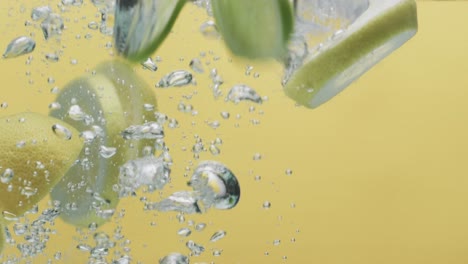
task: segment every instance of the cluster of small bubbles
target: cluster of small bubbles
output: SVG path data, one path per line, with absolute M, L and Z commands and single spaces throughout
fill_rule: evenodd
M 251 124 L 254 125 L 258 125 L 262 122 L 260 120 L 256 119 L 250 119 Z
M 159 124 L 161 123 L 155 122 L 148 122 L 141 125 L 133 125 L 127 128 L 121 133 L 123 138 L 126 139 L 157 139 L 164 138 L 164 131 L 162 125 Z
M 49 240 L 51 234 L 55 234 L 55 230 L 53 230 L 49 227 L 44 225 L 54 226 L 55 220 L 59 215 L 59 207 L 46 208 L 39 217 L 35 220 L 31 221 L 25 217 L 21 218 L 25 220 L 23 222 L 19 222 L 19 218 L 15 220 L 15 224 L 13 226 L 14 235 L 24 237 L 24 243 L 18 243 L 17 247 L 20 251 L 23 257 L 33 257 L 43 253 L 46 248 L 46 245 Z M 32 214 L 37 213 L 37 211 L 30 211 L 27 213 Z
M 210 71 L 210 77 L 212 81 L 211 88 L 212 86 L 212 92 L 215 99 L 220 98 L 218 97 L 222 96 L 222 92 L 220 89 L 220 87 L 224 82 L 223 78 L 219 75 L 217 70 L 218 69 L 214 68 Z
M 198 256 L 202 254 L 205 250 L 204 246 L 203 246 L 200 244 L 195 243 L 193 240 L 190 240 L 186 242 L 186 244 L 187 248 L 191 251 L 191 255 L 196 256 Z
M 52 13 L 52 10 L 50 6 L 40 6 L 32 9 L 31 15 L 31 19 L 34 21 L 42 20 L 49 16 L 50 13 Z
M 120 168 L 119 179 L 119 195 L 122 197 L 133 195 L 136 191 L 136 190 L 142 186 L 146 186 L 149 192 L 162 189 L 170 181 L 170 164 L 167 163 L 163 157 L 146 156 L 141 158 L 129 161 Z
M 242 84 L 238 84 L 238 85 L 233 86 L 228 93 L 225 99 L 225 101 L 230 101 L 235 103 L 236 104 L 242 101 L 250 101 L 256 103 L 261 104 L 263 101 L 262 97 L 252 88 L 246 85 Z
M 245 75 L 248 76 L 252 73 L 250 72 L 255 68 L 253 66 L 249 65 L 246 66 Z
M 189 258 L 179 253 L 172 253 L 164 257 L 159 260 L 159 264 L 189 264 Z
M 169 118 L 168 121 L 168 127 L 172 129 L 179 127 L 179 125 L 178 121 L 174 118 Z
M 64 28 L 64 23 L 62 17 L 58 14 L 54 13 L 50 13 L 41 23 L 41 27 L 43 32 L 44 38 L 47 40 L 51 38 L 52 37 L 60 36 L 61 35 Z
M 189 104 L 184 104 L 183 102 L 179 102 L 178 106 L 177 107 L 180 112 L 187 113 L 192 113 L 192 115 L 195 111 L 193 105 Z
M 185 217 L 183 213 L 178 213 L 176 216 L 177 219 L 179 223 L 184 223 L 185 221 Z

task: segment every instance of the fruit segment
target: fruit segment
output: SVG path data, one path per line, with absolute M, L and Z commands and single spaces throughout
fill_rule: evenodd
M 65 174 L 74 163 L 83 146 L 83 142 L 79 137 L 79 132 L 69 125 L 60 120 L 36 113 L 22 113 L 0 119 L 0 146 L 2 150 L 0 154 L 0 210 L 2 214 L 0 222 L 7 222 L 21 216 L 41 200 Z
M 326 102 L 344 89 L 377 63 L 402 45 L 417 33 L 417 15 L 416 4 L 414 0 L 370 0 L 368 8 L 348 27 L 335 32 L 328 40 L 312 49 L 307 50 L 303 63 L 294 62 L 295 58 L 290 58 L 287 64 L 287 75 L 284 81 L 284 90 L 286 94 L 300 104 L 310 108 L 314 108 Z
M 97 74 L 80 78 L 67 85 L 58 96 L 57 101 L 62 105 L 61 109 L 52 110 L 50 114 L 69 123 L 79 130 L 82 136 L 86 141 L 86 149 L 80 154 L 79 165 L 72 168 L 53 190 L 51 194 L 52 198 L 61 202 L 64 210 L 61 216 L 65 221 L 78 226 L 87 226 L 92 223 L 100 224 L 108 221 L 113 214 L 119 199 L 118 192 L 114 189 L 118 183 L 119 169 L 125 162 L 138 156 L 141 149 L 146 142 L 125 140 L 120 133 L 129 126 L 141 124 L 148 120 L 154 119 L 153 111 L 145 111 L 145 105 L 151 105 L 156 106 L 156 100 L 150 89 L 133 74 L 132 69 L 122 62 L 111 62 L 97 66 Z

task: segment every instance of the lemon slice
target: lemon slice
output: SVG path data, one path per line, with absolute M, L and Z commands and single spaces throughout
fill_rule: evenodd
M 292 75 L 285 85 L 284 90 L 286 94 L 300 104 L 310 108 L 314 108 L 326 102 L 340 92 L 374 65 L 398 48 L 417 33 L 417 15 L 416 4 L 414 0 L 370 0 L 368 9 L 364 12 L 346 29 L 333 37 L 321 47 L 319 52 L 313 54 L 307 59 L 305 64 L 296 71 Z
M 117 0 L 115 13 L 114 36 L 115 45 L 118 53 L 129 60 L 138 62 L 147 59 L 158 47 L 163 41 L 169 33 L 177 17 L 186 1 L 184 0 Z
M 118 184 L 119 167 L 128 160 L 136 158 L 139 154 L 141 142 L 134 144 L 134 142 L 124 140 L 120 132 L 132 124 L 140 124 L 154 116 L 144 112 L 144 103 L 156 105 L 154 96 L 146 85 L 142 83 L 136 84 L 136 77 L 133 77 L 131 68 L 126 68 L 124 63 L 104 63 L 98 67 L 97 74 L 80 78 L 72 82 L 58 94 L 57 102 L 61 104 L 61 108 L 51 111 L 50 115 L 54 116 L 68 122 L 80 131 L 83 137 L 87 140 L 86 147 L 80 155 L 80 165 L 73 167 L 51 192 L 52 198 L 61 202 L 64 209 L 61 217 L 67 222 L 79 226 L 87 226 L 92 223 L 100 224 L 105 222 L 112 216 L 119 199 L 118 194 L 113 188 Z M 76 113 L 81 111 L 81 116 Z M 80 111 L 76 111 L 78 105 Z
M 0 213 L 1 211 L 0 223 L 5 223 L 23 215 L 26 211 L 30 209 L 49 193 L 52 188 L 65 174 L 74 163 L 83 146 L 83 142 L 79 137 L 79 132 L 64 122 L 48 116 L 35 113 L 22 113 L 0 119 L 0 146 L 2 150 L 0 154 Z
M 293 14 L 292 7 L 289 0 L 213 0 L 212 3 L 213 16 L 215 17 L 216 24 L 226 44 L 234 54 L 250 58 L 282 58 L 285 54 L 287 50 L 287 43 L 293 30 L 294 19 Z

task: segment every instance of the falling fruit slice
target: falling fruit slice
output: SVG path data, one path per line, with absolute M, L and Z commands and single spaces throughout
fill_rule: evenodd
M 116 4 L 114 34 L 114 40 L 116 48 L 119 54 L 131 61 L 139 62 L 148 58 L 160 45 L 169 33 L 186 0 L 117 0 Z
M 213 15 L 215 18 L 216 24 L 226 44 L 235 55 L 251 58 L 271 58 L 282 59 L 287 50 L 287 43 L 293 30 L 294 20 L 292 6 L 288 0 L 212 0 Z
M 416 4 L 414 0 L 370 0 L 368 9 L 347 28 L 338 32 L 323 45 L 320 50 L 307 59 L 304 65 L 294 72 L 285 85 L 284 90 L 286 94 L 300 104 L 310 108 L 314 108 L 324 103 L 340 92 L 374 65 L 398 48 L 417 33 L 417 15 Z
M 0 213 L 1 211 L 0 223 L 4 223 L 21 216 L 41 200 L 67 172 L 71 168 L 75 167 L 74 163 L 83 146 L 83 142 L 79 137 L 79 132 L 71 126 L 60 120 L 36 113 L 22 113 L 0 119 L 0 146 L 2 150 L 0 154 Z
M 117 183 L 118 167 L 125 157 L 125 151 L 121 151 L 124 147 L 125 142 L 119 135 L 120 130 L 126 126 L 124 111 L 113 83 L 103 75 L 82 77 L 69 83 L 60 93 L 55 101 L 62 105 L 60 109 L 51 110 L 50 115 L 67 122 L 76 128 L 85 140 L 85 147 L 79 157 L 79 164 L 68 171 L 64 178 L 54 188 L 51 193 L 52 199 L 60 201 L 63 208 L 61 216 L 65 221 L 79 226 L 86 226 L 92 222 L 101 223 L 107 221 L 106 217 L 101 217 L 100 213 L 115 209 L 118 201 L 118 196 L 112 189 L 112 184 Z M 100 151 L 101 146 L 118 149 L 114 156 L 101 156 Z
M 144 109 L 146 104 L 156 105 L 155 97 L 144 83 L 138 82 L 131 69 L 117 62 L 104 64 L 98 67 L 97 74 L 80 78 L 72 82 L 64 88 L 58 96 L 57 101 L 63 107 L 51 111 L 50 115 L 54 116 L 68 122 L 80 131 L 86 142 L 86 148 L 80 155 L 80 166 L 74 166 L 54 189 L 51 194 L 53 199 L 61 201 L 64 211 L 61 216 L 65 221 L 78 226 L 87 226 L 92 223 L 100 224 L 106 222 L 113 214 L 119 199 L 115 188 L 118 183 L 119 167 L 128 160 L 136 158 L 139 154 L 141 142 L 134 142 L 123 139 L 120 132 L 131 125 L 144 123 L 147 119 L 154 118 L 153 112 L 146 113 Z M 115 75 L 111 75 L 111 71 L 115 71 Z

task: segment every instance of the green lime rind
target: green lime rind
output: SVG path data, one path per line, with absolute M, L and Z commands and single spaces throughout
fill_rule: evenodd
M 114 41 L 118 53 L 128 60 L 134 62 L 140 62 L 148 58 L 159 47 L 170 32 L 176 20 L 186 1 L 187 0 L 143 0 L 129 1 L 119 0 L 116 4 L 114 31 Z
M 212 0 L 212 6 L 213 14 L 218 28 L 227 46 L 235 55 L 255 59 L 262 59 L 269 58 L 282 59 L 286 53 L 288 42 L 293 31 L 294 23 L 294 18 L 293 9 L 289 0 Z
M 391 0 L 383 1 L 371 0 L 369 9 L 350 26 L 339 39 L 326 46 L 314 57 L 297 71 L 286 84 L 284 90 L 287 95 L 298 103 L 310 108 L 314 108 L 327 101 L 345 88 L 369 69 L 416 34 L 418 26 L 416 4 L 414 0 Z

